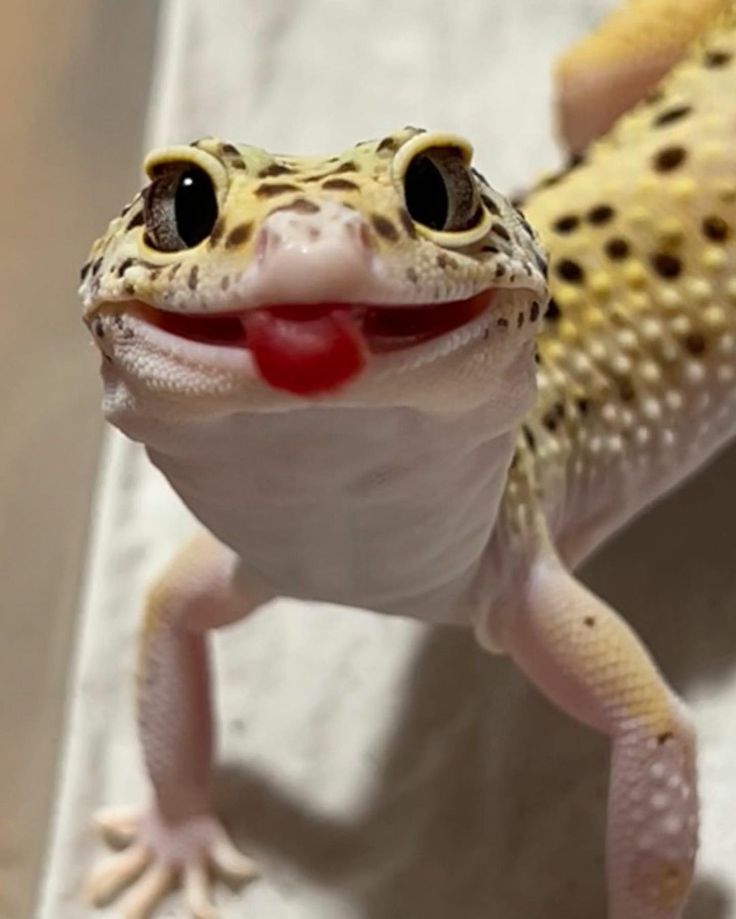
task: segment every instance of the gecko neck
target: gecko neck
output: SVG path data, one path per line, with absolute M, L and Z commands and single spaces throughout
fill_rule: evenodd
M 311 407 L 287 412 L 239 413 L 204 422 L 157 423 L 147 427 L 144 439 L 151 457 L 198 519 L 280 594 L 351 605 L 433 621 L 466 621 L 480 602 L 488 603 L 486 554 L 514 445 L 515 425 L 512 418 L 499 419 L 496 404 L 489 403 L 449 415 L 402 408 Z

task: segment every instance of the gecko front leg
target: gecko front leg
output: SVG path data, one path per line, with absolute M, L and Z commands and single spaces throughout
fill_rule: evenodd
M 531 564 L 504 646 L 518 665 L 547 696 L 570 715 L 611 737 L 612 749 L 607 839 L 608 919 L 678 919 L 681 915 L 693 875 L 698 829 L 695 736 L 684 705 L 667 686 L 643 646 L 626 623 L 567 570 L 550 547 L 545 547 Z
M 197 919 L 211 919 L 216 915 L 210 899 L 208 871 L 213 869 L 243 882 L 256 874 L 254 864 L 236 850 L 213 812 L 211 794 L 213 738 L 206 631 L 235 622 L 271 598 L 262 587 L 243 587 L 239 582 L 240 568 L 237 556 L 203 531 L 187 545 L 149 592 L 139 647 L 138 692 L 138 722 L 146 766 L 155 792 L 151 808 L 140 811 L 114 809 L 101 812 L 95 820 L 106 837 L 128 846 L 98 866 L 88 883 L 88 893 L 95 906 L 110 902 L 123 888 L 130 887 L 120 907 L 126 919 L 145 919 L 178 879 L 182 881 L 189 913 Z

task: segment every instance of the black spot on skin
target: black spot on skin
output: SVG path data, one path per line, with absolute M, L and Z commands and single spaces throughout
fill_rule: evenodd
M 91 266 L 91 273 L 94 275 L 98 274 L 102 264 L 102 258 L 100 257 L 93 262 Z
M 608 257 L 614 261 L 621 261 L 627 258 L 630 253 L 630 248 L 629 244 L 625 239 L 618 237 L 613 237 L 605 244 L 605 251 Z
M 623 377 L 616 380 L 620 398 L 625 402 L 631 402 L 635 397 L 635 390 L 630 379 Z
M 291 211 L 296 213 L 307 214 L 317 213 L 320 209 L 319 205 L 305 198 L 298 198 L 288 204 L 272 209 L 271 214 L 283 211 Z
M 559 234 L 564 235 L 571 233 L 579 227 L 580 221 L 579 216 L 572 214 L 568 214 L 557 219 L 553 224 L 553 230 Z
M 579 413 L 583 416 L 587 415 L 590 407 L 590 403 L 588 399 L 584 398 L 579 398 L 576 403 Z
M 91 268 L 91 262 L 87 262 L 82 265 L 80 272 L 80 282 L 84 281 Z
M 584 284 L 585 276 L 583 268 L 576 262 L 570 259 L 564 259 L 557 263 L 556 268 L 557 275 L 564 281 L 571 284 Z
M 275 162 L 259 171 L 258 178 L 272 178 L 287 174 L 291 174 L 293 170 L 289 167 Z
M 614 210 L 610 205 L 602 204 L 591 209 L 587 214 L 587 218 L 590 223 L 597 226 L 604 225 L 612 220 L 615 214 Z
M 525 317 L 523 312 L 519 312 L 517 315 L 517 328 L 520 329 L 523 327 L 525 321 Z
M 584 618 L 584 625 L 589 628 L 594 628 L 596 621 L 593 616 L 588 616 Z
M 225 227 L 225 219 L 221 215 L 216 221 L 210 234 L 208 242 L 210 247 L 214 247 L 218 245 L 224 233 Z
M 290 192 L 296 192 L 300 190 L 295 184 L 285 183 L 264 183 L 255 189 L 254 194 L 260 198 L 269 198 Z
M 497 279 L 501 278 L 505 274 L 506 266 L 502 264 L 497 265 L 495 270 L 494 277 Z
M 406 268 L 406 275 L 409 281 L 413 283 L 418 283 L 419 277 L 416 271 L 413 267 Z
M 490 245 L 483 245 L 481 251 L 495 254 L 499 254 L 500 250 L 496 246 Z
M 230 166 L 234 169 L 245 170 L 246 166 L 245 162 L 242 158 L 238 157 L 230 160 Z
M 704 218 L 702 225 L 702 230 L 705 237 L 714 242 L 724 242 L 729 238 L 731 231 L 729 224 L 722 218 L 716 215 L 712 215 Z
M 668 253 L 657 253 L 652 256 L 651 261 L 654 270 L 662 277 L 666 279 L 674 279 L 680 276 L 682 269 L 682 261 L 677 257 Z
M 539 182 L 538 187 L 540 190 L 552 187 L 558 184 L 565 175 L 565 171 L 558 171 L 547 176 Z
M 691 105 L 680 105 L 665 110 L 655 117 L 653 121 L 653 126 L 658 127 L 669 125 L 674 123 L 688 116 L 692 111 Z
M 687 335 L 684 340 L 685 347 L 691 355 L 700 355 L 706 350 L 706 342 L 704 336 L 700 333 L 694 332 Z
M 125 282 L 123 285 L 123 290 L 126 295 L 131 297 L 135 295 L 136 290 L 133 284 L 129 282 Z
M 705 53 L 704 62 L 705 67 L 713 69 L 723 67 L 729 64 L 732 59 L 732 54 L 725 51 L 715 50 L 711 50 Z
M 350 160 L 343 163 L 337 168 L 334 170 L 334 174 L 342 174 L 346 173 L 359 172 L 359 167 L 354 161 Z
M 405 208 L 400 208 L 398 213 L 400 221 L 407 235 L 412 239 L 416 239 L 416 228 L 408 212 Z M 438 265 L 439 263 L 439 255 L 438 257 Z
M 397 150 L 399 145 L 397 140 L 393 137 L 384 137 L 378 144 L 376 149 L 378 153 L 392 153 Z
M 187 281 L 188 286 L 191 291 L 196 291 L 198 284 L 198 277 L 199 269 L 196 265 L 191 268 Z
M 687 157 L 687 152 L 683 147 L 677 146 L 671 146 L 658 151 L 653 160 L 653 166 L 656 171 L 666 173 L 674 170 L 683 164 Z
M 181 262 L 172 264 L 169 269 L 169 278 L 173 280 L 182 266 Z
M 561 311 L 557 303 L 554 298 L 550 298 L 545 314 L 545 318 L 550 321 L 555 322 L 561 318 Z
M 539 316 L 540 312 L 540 306 L 538 301 L 533 301 L 530 310 L 530 314 L 529 314 L 531 322 L 536 322 Z
M 501 317 L 497 319 L 497 323 L 496 323 L 499 328 L 507 328 L 508 326 L 508 321 L 505 317 Z
M 539 254 L 535 252 L 534 257 L 535 262 L 540 272 L 546 281 L 548 277 L 549 267 L 547 261 Z
M 243 244 L 248 241 L 252 233 L 253 227 L 253 222 L 245 222 L 235 226 L 228 234 L 225 240 L 225 248 L 230 249 Z
M 104 337 L 104 327 L 102 321 L 99 317 L 95 317 L 92 324 L 93 334 L 97 337 L 101 339 Z
M 498 206 L 494 200 L 488 195 L 484 193 L 481 193 L 481 198 L 485 206 L 489 212 L 496 216 L 500 216 L 500 210 Z
M 532 431 L 527 425 L 522 425 L 522 431 L 528 447 L 533 453 L 536 448 L 536 440 Z
M 548 431 L 552 432 L 556 431 L 559 423 L 563 420 L 565 412 L 563 403 L 557 402 L 550 410 L 546 412 L 542 420 L 545 427 Z
M 391 221 L 379 214 L 373 214 L 371 217 L 371 222 L 377 234 L 385 239 L 393 242 L 399 239 L 399 235 L 398 230 Z
M 671 731 L 665 731 L 657 736 L 657 743 L 661 746 L 665 744 L 670 740 L 674 739 L 674 733 Z
M 358 191 L 359 187 L 356 183 L 348 179 L 336 178 L 331 178 L 324 181 L 321 187 L 325 190 L 346 191 Z
M 525 215 L 521 209 L 517 207 L 515 209 L 519 217 L 522 226 L 526 232 L 529 237 L 533 238 L 534 234 L 532 229 Z
M 450 256 L 445 253 L 439 253 L 436 257 L 436 263 L 439 268 L 443 270 L 448 268 L 455 269 L 458 267 L 456 261 Z
M 505 240 L 510 242 L 511 240 L 510 236 L 505 226 L 495 221 L 492 226 L 492 232 L 496 235 Z
M 117 273 L 118 277 L 122 277 L 128 269 L 135 263 L 135 259 L 129 257 L 119 264 L 117 268 Z
M 126 232 L 144 224 L 144 214 L 142 210 L 140 210 L 133 214 L 130 218 L 126 226 Z
M 231 157 L 235 156 L 236 157 L 240 157 L 240 152 L 237 147 L 230 143 L 223 143 L 220 147 L 220 154 L 224 156 Z

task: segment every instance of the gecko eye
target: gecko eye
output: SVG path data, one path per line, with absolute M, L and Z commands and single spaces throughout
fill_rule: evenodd
M 437 147 L 422 151 L 411 160 L 404 177 L 404 193 L 407 210 L 414 221 L 432 230 L 444 232 L 460 232 L 470 230 L 478 224 L 482 215 L 478 187 L 459 150 L 449 147 Z
M 144 212 L 148 243 L 154 248 L 163 251 L 178 251 L 196 246 L 210 235 L 218 216 L 218 205 L 212 180 L 205 170 L 193 164 L 182 164 L 179 168 L 173 167 L 152 181 L 145 195 Z

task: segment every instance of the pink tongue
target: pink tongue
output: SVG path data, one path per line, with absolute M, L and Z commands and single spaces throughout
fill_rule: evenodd
M 361 329 L 347 307 L 321 304 L 317 307 L 301 306 L 274 307 L 247 311 L 242 318 L 248 346 L 263 379 L 273 387 L 304 396 L 335 389 L 349 381 L 365 366 L 367 349 Z

